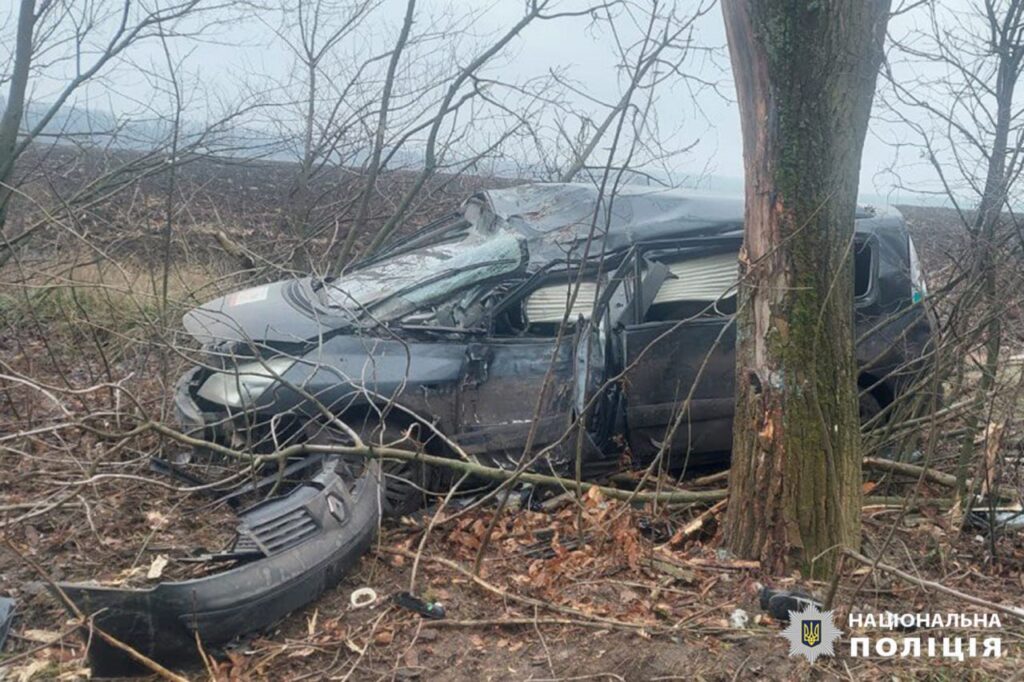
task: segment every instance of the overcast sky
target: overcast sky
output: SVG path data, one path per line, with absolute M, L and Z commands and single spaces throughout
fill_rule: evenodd
M 725 45 L 725 33 L 720 9 L 716 7 L 695 22 L 694 38 L 699 45 L 719 51 L 698 53 L 685 65 L 688 72 L 704 80 L 719 82 L 721 95 L 705 88 L 696 99 L 683 85 L 661 89 L 656 108 L 665 145 L 676 147 L 696 143 L 688 154 L 672 159 L 676 174 L 703 173 L 742 178 L 742 154 L 739 122 Z M 530 26 L 490 68 L 489 75 L 506 80 L 524 80 L 560 68 L 566 70 L 588 96 L 608 102 L 617 100 L 622 88 L 609 32 L 589 30 L 587 17 L 540 22 Z M 184 61 L 191 82 L 202 87 L 192 92 L 190 116 L 198 117 L 203 97 L 228 97 L 246 78 L 246 74 L 258 74 L 281 83 L 287 81 L 295 65 L 292 57 L 275 37 L 273 30 L 280 20 L 269 13 L 214 30 L 202 43 L 175 43 L 171 50 Z M 416 26 L 429 24 L 429 18 L 443 12 L 459 15 L 473 14 L 469 38 L 461 37 L 470 50 L 475 37 L 483 41 L 516 22 L 522 14 L 522 4 L 513 0 L 419 0 Z M 861 176 L 861 192 L 900 200 L 893 193 L 894 177 L 886 171 L 893 164 L 894 152 L 890 143 L 901 135 L 898 130 L 875 119 L 865 146 Z M 142 72 L 122 65 L 108 81 L 84 91 L 80 100 L 90 106 L 124 112 L 153 98 L 152 87 Z M 385 0 L 356 41 L 343 48 L 355 58 L 362 50 L 386 51 L 401 21 L 406 0 Z M 927 184 L 934 182 L 930 172 L 919 162 L 899 164 L 903 182 Z M 130 56 L 136 65 L 159 64 L 164 58 L 157 41 L 136 49 Z M 895 18 L 889 31 L 902 34 L 919 19 L 912 14 Z M 680 0 L 675 5 L 678 14 L 688 13 L 699 3 Z M 44 102 L 48 95 L 45 83 L 37 83 L 33 97 Z M 11 28 L 14 9 L 9 4 L 4 24 Z M 953 7 L 966 7 L 969 0 L 949 0 Z M 563 0 L 561 7 L 581 4 L 582 0 Z

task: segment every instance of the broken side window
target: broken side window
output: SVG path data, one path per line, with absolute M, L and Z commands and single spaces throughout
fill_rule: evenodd
M 645 317 L 646 322 L 685 319 L 699 315 L 732 315 L 736 309 L 736 291 L 739 275 L 737 254 L 732 251 L 703 257 L 662 261 L 669 269 L 670 274 L 661 285 Z
M 670 275 L 660 287 L 643 321 L 657 321 L 680 320 L 702 315 L 730 315 L 736 312 L 736 298 L 739 273 L 736 252 L 728 252 L 704 257 L 672 260 L 660 259 L 669 269 Z M 873 242 L 869 239 L 857 239 L 854 250 L 854 299 L 865 299 L 872 289 L 874 256 Z
M 494 319 L 493 334 L 497 336 L 506 336 L 555 337 L 564 319 L 570 328 L 574 326 L 580 317 L 587 320 L 591 316 L 597 289 L 596 283 L 593 279 L 581 281 L 578 292 L 567 317 L 566 311 L 569 307 L 572 294 L 575 289 L 575 284 L 565 280 L 551 282 L 550 278 L 546 283 L 534 289 L 509 305 L 505 305 L 501 311 Z

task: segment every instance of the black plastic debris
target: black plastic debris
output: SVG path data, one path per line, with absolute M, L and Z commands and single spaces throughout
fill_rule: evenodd
M 379 468 L 374 462 L 357 471 L 338 458 L 331 458 L 318 474 L 284 494 L 264 500 L 238 513 L 235 537 L 223 551 L 203 558 L 217 569 L 198 577 L 163 582 L 143 588 L 101 586 L 89 583 L 60 583 L 59 588 L 83 612 L 94 615 L 96 625 L 142 654 L 166 666 L 177 668 L 198 667 L 202 662 L 196 642 L 214 651 L 242 635 L 268 628 L 293 611 L 309 603 L 341 580 L 369 548 L 378 526 Z M 127 676 L 141 673 L 139 663 L 100 638 L 91 638 L 88 655 L 93 674 L 99 677 Z
M 428 602 L 417 597 L 408 592 L 401 592 L 394 595 L 393 600 L 398 606 L 417 613 L 426 618 L 434 620 L 440 620 L 445 618 L 445 611 L 442 605 L 436 602 Z
M 666 521 L 654 519 L 645 516 L 638 519 L 637 524 L 638 529 L 643 536 L 655 543 L 663 543 L 668 541 L 672 536 L 672 528 Z
M 16 603 L 14 599 L 7 597 L 0 597 L 0 651 L 2 651 L 4 645 L 12 623 L 15 613 Z
M 781 622 L 790 622 L 790 612 L 803 612 L 810 603 L 820 610 L 824 605 L 808 593 L 798 589 L 790 590 L 776 590 L 766 587 L 762 587 L 759 593 L 760 607 L 774 619 Z
M 1003 532 L 1024 529 L 1024 511 L 1017 509 L 998 509 L 994 510 L 980 509 L 973 509 L 968 517 L 968 524 L 974 528 L 984 532 L 990 529 Z

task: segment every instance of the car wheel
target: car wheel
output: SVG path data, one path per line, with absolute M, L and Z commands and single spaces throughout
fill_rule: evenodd
M 868 392 L 864 392 L 859 395 L 859 416 L 861 424 L 865 424 L 879 414 L 883 410 L 882 406 L 875 396 Z
M 382 484 L 381 509 L 383 517 L 397 518 L 411 514 L 425 504 L 429 494 L 438 485 L 439 477 L 436 468 L 421 462 L 393 459 L 381 459 Z M 367 422 L 363 424 L 354 424 L 365 443 L 391 443 L 403 439 L 404 430 L 392 425 L 385 426 L 382 437 L 380 425 Z M 351 440 L 342 430 L 316 423 L 309 437 L 310 442 L 331 443 L 351 445 Z M 425 451 L 424 444 L 413 435 L 412 442 L 403 443 L 400 448 Z
M 389 518 L 397 518 L 408 515 L 425 505 L 429 493 L 433 488 L 435 480 L 434 468 L 426 464 L 402 460 L 384 459 L 382 463 L 383 482 L 382 507 L 382 514 Z

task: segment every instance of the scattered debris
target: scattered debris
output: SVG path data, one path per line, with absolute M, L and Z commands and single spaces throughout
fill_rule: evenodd
M 728 499 L 724 499 L 710 507 L 680 529 L 672 536 L 670 541 L 673 546 L 678 546 L 695 537 L 700 533 L 706 524 L 725 508 Z
M 190 580 L 163 582 L 147 589 L 111 588 L 82 583 L 63 583 L 60 588 L 82 613 L 96 614 L 94 623 L 110 635 L 155 662 L 178 665 L 201 656 L 195 645 L 198 635 L 205 646 L 222 646 L 237 636 L 269 626 L 287 614 L 319 597 L 323 591 L 337 582 L 366 552 L 377 528 L 379 479 L 376 464 L 365 465 L 358 476 L 334 458 L 326 459 L 319 474 L 281 496 L 265 500 L 240 513 L 236 538 L 226 551 L 206 557 L 210 566 L 229 568 Z M 92 638 L 89 653 L 95 675 L 104 676 L 128 675 L 138 670 L 137 661 L 101 638 Z M 157 557 L 147 575 L 160 577 L 167 563 Z
M 746 611 L 740 608 L 737 608 L 730 614 L 729 621 L 731 627 L 735 629 L 744 629 L 749 625 L 750 617 Z
M 775 590 L 762 585 L 759 594 L 759 600 L 761 609 L 767 612 L 774 619 L 781 622 L 790 622 L 790 612 L 802 612 L 809 604 L 813 604 L 819 610 L 823 608 L 823 604 L 808 593 L 799 589 L 787 590 Z
M 14 599 L 7 597 L 0 597 L 0 652 L 2 650 L 11 626 L 15 613 L 15 609 L 16 603 Z
M 665 520 L 658 521 L 646 516 L 642 516 L 637 520 L 637 525 L 642 535 L 647 538 L 656 543 L 661 543 L 667 541 L 672 535 L 672 530 L 669 524 Z
M 1019 507 L 1015 509 L 1008 509 L 1002 508 L 993 510 L 981 509 L 973 509 L 968 518 L 969 522 L 973 527 L 984 530 L 992 528 L 1007 530 L 1019 530 L 1024 528 L 1024 511 Z
M 162 576 L 164 568 L 166 567 L 169 562 L 167 555 L 159 554 L 152 562 L 147 572 L 146 577 L 149 580 L 157 580 Z
M 378 595 L 374 589 L 367 587 L 362 587 L 353 591 L 350 596 L 350 606 L 354 609 L 360 609 L 374 604 L 378 599 Z
M 393 598 L 394 602 L 401 607 L 418 613 L 424 617 L 433 620 L 440 620 L 445 618 L 445 611 L 442 604 L 435 602 L 428 602 L 416 597 L 408 592 L 399 592 Z

